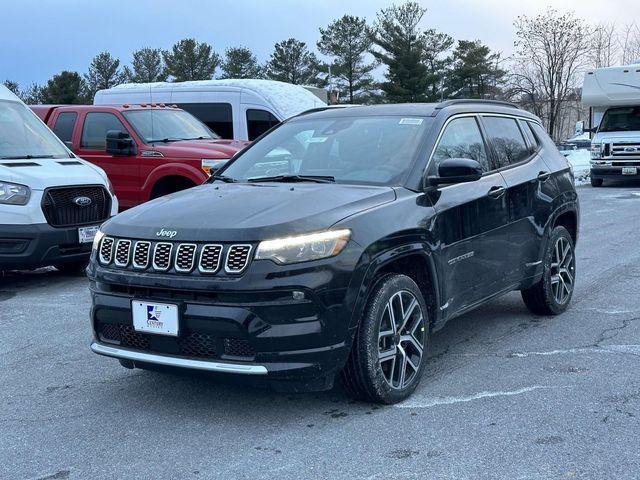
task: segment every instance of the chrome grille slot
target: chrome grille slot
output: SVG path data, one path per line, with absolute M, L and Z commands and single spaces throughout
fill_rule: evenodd
M 104 237 L 102 240 L 99 252 L 99 260 L 102 265 L 107 265 L 112 262 L 113 252 L 114 239 L 110 237 Z
M 225 271 L 228 273 L 240 273 L 245 269 L 249 261 L 249 257 L 252 247 L 251 245 L 245 244 L 240 245 L 233 245 L 228 249 L 225 266 Z
M 116 244 L 115 258 L 114 261 L 115 265 L 119 267 L 125 267 L 129 264 L 130 258 L 131 244 L 131 240 L 123 239 L 119 239 Z
M 174 266 L 176 271 L 184 273 L 188 273 L 192 271 L 194 267 L 195 259 L 195 255 L 197 247 L 195 244 L 180 244 L 177 248 L 175 259 L 175 264 Z
M 222 255 L 222 245 L 214 244 L 207 244 L 202 247 L 200 255 L 199 264 L 199 271 L 203 273 L 214 273 L 218 270 L 220 266 L 220 262 Z
M 166 242 L 160 242 L 155 245 L 154 249 L 153 260 L 153 267 L 155 270 L 164 271 L 168 270 L 171 264 L 171 255 L 173 247 L 173 244 Z
M 133 259 L 133 268 L 144 269 L 149 266 L 149 255 L 151 247 L 150 242 L 146 241 L 137 241 L 135 245 Z

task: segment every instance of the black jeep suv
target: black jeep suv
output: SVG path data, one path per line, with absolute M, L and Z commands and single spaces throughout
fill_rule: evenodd
M 98 354 L 118 358 L 124 367 L 157 368 L 177 367 L 265 378 L 280 388 L 307 390 L 330 388 L 337 374 L 354 397 L 391 404 L 407 397 L 418 386 L 429 351 L 429 336 L 448 320 L 509 291 L 520 290 L 526 306 L 537 315 L 554 315 L 567 309 L 575 283 L 575 247 L 578 233 L 579 209 L 570 168 L 535 116 L 503 102 L 449 101 L 437 104 L 384 105 L 315 111 L 290 119 L 261 137 L 203 185 L 146 203 L 106 221 L 97 237 L 88 271 L 93 302 L 91 317 L 95 338 L 90 348 Z

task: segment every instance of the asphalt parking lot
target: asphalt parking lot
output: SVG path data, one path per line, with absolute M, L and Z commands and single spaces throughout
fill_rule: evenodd
M 5 274 L 0 283 L 0 479 L 99 479 L 128 478 L 179 479 L 346 478 L 401 479 L 555 478 L 636 479 L 640 470 L 640 244 L 640 184 L 603 188 L 579 187 L 582 215 L 578 255 L 578 279 L 571 310 L 553 319 L 530 315 L 516 292 L 453 321 L 433 337 L 427 374 L 413 397 L 399 405 L 383 407 L 354 402 L 339 388 L 320 394 L 285 394 L 203 378 L 124 369 L 116 361 L 90 353 L 89 300 L 86 278 L 61 275 L 53 269 Z

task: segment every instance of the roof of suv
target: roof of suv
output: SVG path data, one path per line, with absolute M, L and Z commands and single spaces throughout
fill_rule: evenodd
M 491 100 L 455 99 L 437 103 L 417 103 L 385 104 L 362 106 L 349 106 L 349 108 L 318 108 L 301 114 L 294 118 L 305 117 L 309 115 L 320 117 L 392 115 L 408 115 L 428 117 L 434 117 L 443 110 L 453 113 L 498 113 L 515 115 L 529 118 L 533 120 L 539 121 L 537 117 L 511 103 Z

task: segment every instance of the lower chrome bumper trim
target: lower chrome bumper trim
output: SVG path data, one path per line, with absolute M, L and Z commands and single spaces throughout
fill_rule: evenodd
M 98 354 L 111 357 L 128 360 L 175 367 L 180 367 L 208 371 L 255 375 L 265 375 L 269 371 L 263 365 L 249 365 L 233 363 L 227 363 L 207 361 L 188 359 L 170 356 L 140 352 L 115 347 L 107 346 L 94 342 L 91 345 L 91 350 Z

